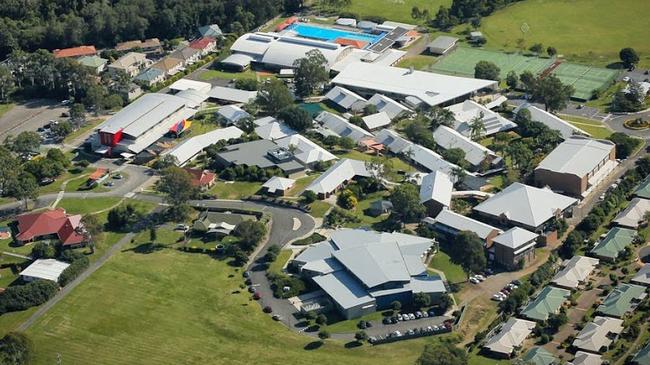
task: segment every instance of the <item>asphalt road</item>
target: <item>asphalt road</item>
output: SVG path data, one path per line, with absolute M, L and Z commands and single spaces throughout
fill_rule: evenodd
M 61 105 L 58 101 L 46 99 L 34 99 L 27 102 L 17 105 L 0 117 L 0 139 L 4 139 L 7 135 L 16 135 L 24 131 L 34 131 L 46 124 L 51 120 L 56 120 L 61 118 L 61 113 L 68 111 L 68 107 Z

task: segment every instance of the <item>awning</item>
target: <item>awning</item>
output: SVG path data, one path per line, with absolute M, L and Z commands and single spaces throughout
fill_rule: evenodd
M 107 153 L 110 149 L 109 147 L 103 146 L 94 151 L 95 153 L 103 155 Z

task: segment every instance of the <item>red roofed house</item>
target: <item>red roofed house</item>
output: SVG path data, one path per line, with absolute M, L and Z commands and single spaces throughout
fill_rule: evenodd
M 202 57 L 215 50 L 217 45 L 216 39 L 209 37 L 202 37 L 195 40 L 190 43 L 189 47 L 200 50 L 200 55 Z
M 72 247 L 83 246 L 86 242 L 81 221 L 81 215 L 67 215 L 64 209 L 49 210 L 35 213 L 24 214 L 17 217 L 18 229 L 18 233 L 15 238 L 19 242 L 23 244 L 36 240 L 51 238 L 58 238 L 65 247 Z
M 210 188 L 214 185 L 216 178 L 216 174 L 208 171 L 199 169 L 185 168 L 184 170 L 189 173 L 192 179 L 192 185 L 201 189 L 202 190 L 206 190 Z
M 55 58 L 63 58 L 74 57 L 89 56 L 96 55 L 97 52 L 94 46 L 80 46 L 78 47 L 69 48 L 61 49 L 57 49 L 53 50 L 53 54 Z

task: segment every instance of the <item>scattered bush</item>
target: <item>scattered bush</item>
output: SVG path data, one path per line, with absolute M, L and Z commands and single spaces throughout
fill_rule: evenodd
M 47 280 L 35 280 L 24 285 L 16 286 L 9 286 L 4 292 L 0 294 L 0 315 L 9 312 L 24 310 L 34 306 L 37 306 L 45 302 L 55 295 L 58 290 L 58 286 L 55 282 Z

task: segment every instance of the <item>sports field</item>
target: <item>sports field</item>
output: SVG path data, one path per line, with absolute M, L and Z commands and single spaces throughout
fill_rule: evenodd
M 423 23 L 423 20 L 414 20 L 411 16 L 411 10 L 415 5 L 421 10 L 427 9 L 431 17 L 434 17 L 441 4 L 448 8 L 451 4 L 451 0 L 351 0 L 350 5 L 346 6 L 342 9 L 335 9 L 340 11 L 351 12 L 362 18 L 369 16 L 379 16 L 394 21 L 415 24 Z
M 650 16 L 650 0 L 546 0 L 542 1 L 522 1 L 498 11 L 482 20 L 481 30 L 486 37 L 488 47 L 515 51 L 518 39 L 523 38 L 527 47 L 540 41 L 545 47 L 552 46 L 568 59 L 572 61 L 600 66 L 619 61 L 618 52 L 622 47 L 634 47 L 641 56 L 640 66 L 644 68 L 650 67 L 650 42 L 648 42 L 648 20 Z
M 549 58 L 530 57 L 514 53 L 510 54 L 501 52 L 460 47 L 453 52 L 442 58 L 436 63 L 430 67 L 431 71 L 461 76 L 473 76 L 476 63 L 483 60 L 491 62 L 497 65 L 501 71 L 501 78 L 505 78 L 508 72 L 513 71 L 519 74 L 527 70 L 535 74 L 539 73 L 550 66 L 554 61 Z
M 618 74 L 617 70 L 602 68 L 596 68 L 588 66 L 566 63 L 562 63 L 552 72 L 565 84 L 571 85 L 576 89 L 572 97 L 583 100 L 590 100 L 594 90 L 602 89 L 612 82 Z
M 263 313 L 247 291 L 240 286 L 243 282 L 241 271 L 206 255 L 184 253 L 167 246 L 175 241 L 181 234 L 160 228 L 156 246 L 147 245 L 148 232 L 141 233 L 133 244 L 113 256 L 104 266 L 94 273 L 35 323 L 27 332 L 34 342 L 36 355 L 33 364 L 109 364 L 269 364 L 345 364 L 366 365 L 382 363 L 400 365 L 413 365 L 425 344 L 436 339 L 428 338 L 406 341 L 374 347 L 367 345 L 355 348 L 345 348 L 342 342 L 329 340 L 322 347 L 307 344 L 314 342 L 314 338 L 292 332 Z

